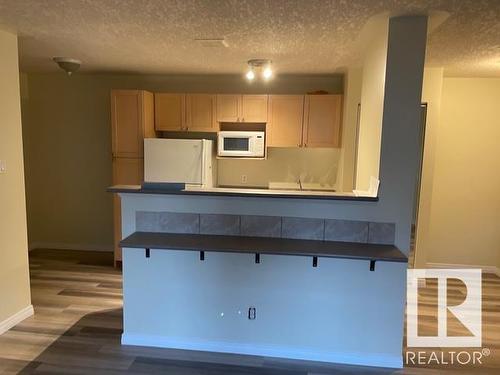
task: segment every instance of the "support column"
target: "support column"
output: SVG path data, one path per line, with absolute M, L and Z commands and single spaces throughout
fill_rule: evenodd
M 389 19 L 388 51 L 387 55 L 380 163 L 380 177 L 381 183 L 379 196 L 385 210 L 389 210 L 397 223 L 395 244 L 404 252 L 409 253 L 412 220 L 416 183 L 421 149 L 420 138 L 421 114 L 420 110 L 427 32 L 427 16 L 406 16 Z

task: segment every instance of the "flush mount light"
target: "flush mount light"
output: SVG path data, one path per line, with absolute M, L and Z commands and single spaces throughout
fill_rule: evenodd
M 53 57 L 53 61 L 70 76 L 71 75 L 79 69 L 81 64 L 81 61 L 73 58 L 63 57 Z
M 245 76 L 249 82 L 250 81 L 254 80 L 256 71 L 261 73 L 262 78 L 267 81 L 273 76 L 272 66 L 272 61 L 268 59 L 252 59 L 247 62 L 248 66 L 248 70 Z

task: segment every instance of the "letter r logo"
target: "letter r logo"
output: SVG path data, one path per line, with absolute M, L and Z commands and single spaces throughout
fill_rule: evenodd
M 407 275 L 407 347 L 481 347 L 482 343 L 481 294 L 481 269 L 409 269 Z M 437 279 L 437 305 L 438 331 L 437 336 L 418 336 L 418 317 L 419 279 Z M 463 302 L 455 306 L 448 302 L 447 282 L 453 279 L 459 279 L 466 286 L 466 293 Z M 448 317 L 449 313 L 458 321 L 472 334 L 465 336 L 454 336 L 448 335 Z

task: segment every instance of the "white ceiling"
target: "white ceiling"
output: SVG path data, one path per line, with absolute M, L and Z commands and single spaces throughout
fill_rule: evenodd
M 500 0 L 262 0 L 0 0 L 0 28 L 20 35 L 20 58 L 22 70 L 31 72 L 52 71 L 57 69 L 50 57 L 57 56 L 69 56 L 83 60 L 82 70 L 89 72 L 118 72 L 178 74 L 199 74 L 242 73 L 249 58 L 271 58 L 278 73 L 332 73 L 358 62 L 362 49 L 356 41 L 368 20 L 385 12 L 391 15 L 440 13 L 450 16 L 429 34 L 427 64 L 445 67 L 446 75 L 467 75 L 500 76 Z M 194 38 L 226 38 L 229 48 L 210 48 L 199 46 Z

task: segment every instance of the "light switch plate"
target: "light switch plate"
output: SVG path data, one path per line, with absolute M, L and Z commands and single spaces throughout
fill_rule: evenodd
M 0 173 L 5 173 L 6 171 L 6 161 L 4 160 L 0 160 Z

